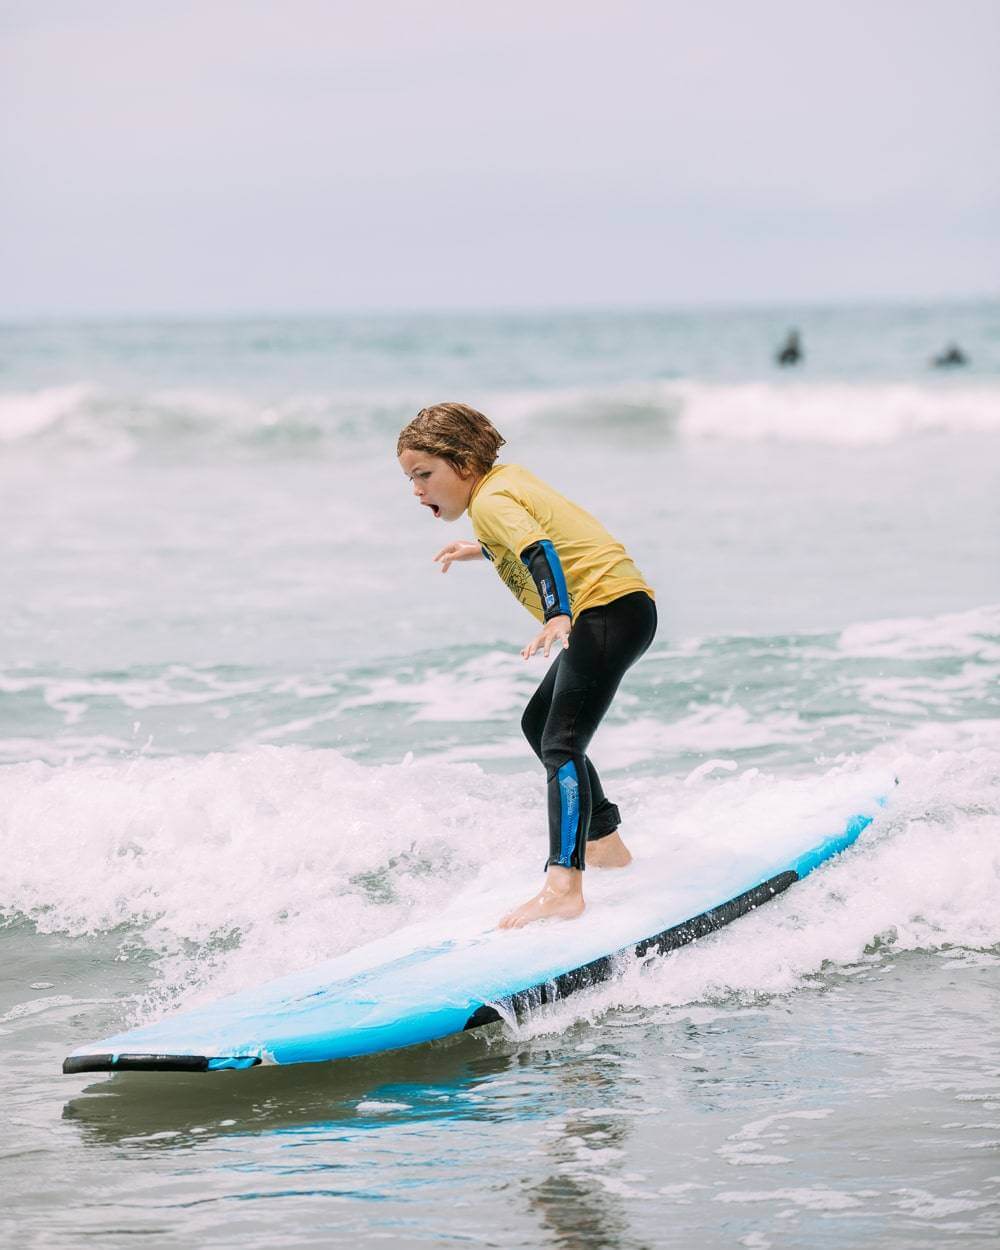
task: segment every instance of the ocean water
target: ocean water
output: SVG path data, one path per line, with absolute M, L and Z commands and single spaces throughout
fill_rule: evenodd
M 25 324 L 0 326 L 0 1082 L 5 1128 L 0 1164 L 0 1229 L 24 1246 L 271 1246 L 836 1247 L 995 1246 L 1000 1226 L 1000 304 L 920 307 Z M 545 668 L 518 658 L 533 625 L 486 565 L 456 566 L 443 578 L 430 558 L 445 540 L 470 534 L 420 512 L 394 459 L 395 433 L 420 405 L 449 397 L 486 409 L 509 441 L 504 458 L 526 464 L 599 515 L 626 544 L 658 592 L 660 634 L 629 678 L 592 747 L 640 869 L 693 830 L 724 845 L 780 827 L 804 786 L 822 796 L 872 769 L 899 778 L 890 802 L 856 847 L 754 915 L 667 958 L 521 1022 L 394 1054 L 336 1065 L 205 1075 L 61 1076 L 60 1061 L 77 1043 L 315 962 L 432 915 L 470 886 L 516 874 L 545 853 L 543 779 L 518 730 L 519 713 Z M 792 324 L 804 333 L 805 363 L 779 372 L 772 351 Z M 971 363 L 945 375 L 927 360 L 956 339 Z

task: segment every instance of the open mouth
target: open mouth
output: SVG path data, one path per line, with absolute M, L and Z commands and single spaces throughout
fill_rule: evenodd
M 435 517 L 440 517 L 441 514 L 439 505 L 433 503 L 425 502 L 422 506 L 429 507 L 432 511 Z

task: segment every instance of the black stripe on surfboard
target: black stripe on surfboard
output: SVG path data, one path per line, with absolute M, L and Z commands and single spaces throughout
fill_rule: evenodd
M 790 870 L 777 875 L 724 903 L 682 923 L 615 953 L 600 958 L 500 1000 L 504 1013 L 519 1018 L 534 1009 L 610 979 L 620 971 L 622 956 L 643 957 L 651 953 L 665 954 L 710 934 L 737 919 L 786 890 L 799 879 L 798 874 Z M 463 1029 L 473 1029 L 503 1019 L 501 1011 L 491 1004 L 482 1004 L 469 1018 Z

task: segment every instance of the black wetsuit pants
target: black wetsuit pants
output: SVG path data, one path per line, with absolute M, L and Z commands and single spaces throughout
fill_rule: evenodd
M 586 841 L 595 841 L 617 830 L 620 818 L 617 807 L 606 798 L 598 775 L 586 754 L 591 738 L 607 711 L 626 671 L 648 648 L 655 634 L 657 618 L 654 601 L 640 590 L 581 613 L 573 624 L 568 647 L 559 654 L 525 709 L 521 726 L 534 752 L 546 768 L 550 846 L 548 864 L 584 869 Z

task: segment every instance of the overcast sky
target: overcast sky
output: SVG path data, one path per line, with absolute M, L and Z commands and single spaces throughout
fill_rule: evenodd
M 501 4 L 458 0 L 0 0 L 0 315 L 274 312 L 373 308 L 558 307 L 961 297 L 1000 293 L 1000 0 L 506 0 Z

